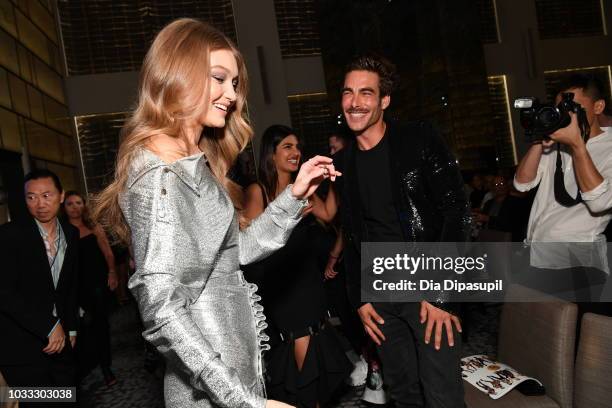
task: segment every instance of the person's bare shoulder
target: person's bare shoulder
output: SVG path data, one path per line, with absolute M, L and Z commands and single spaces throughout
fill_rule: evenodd
M 246 192 L 247 194 L 251 193 L 257 193 L 261 194 L 262 190 L 261 186 L 257 183 L 253 183 L 248 186 L 247 187 Z
M 264 210 L 264 206 L 263 191 L 261 186 L 257 183 L 253 183 L 247 187 L 245 193 L 244 212 L 243 210 L 244 216 L 248 219 L 252 219 L 259 215 Z

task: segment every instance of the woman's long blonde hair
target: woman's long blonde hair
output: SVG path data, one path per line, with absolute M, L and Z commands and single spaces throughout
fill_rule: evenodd
M 228 114 L 225 128 L 205 128 L 200 143 L 200 148 L 207 157 L 212 173 L 225 186 L 236 205 L 240 203 L 236 186 L 225 176 L 241 151 L 246 147 L 253 133 L 248 121 L 246 100 L 247 88 L 247 74 L 243 58 L 233 43 L 222 33 L 213 27 L 196 19 L 183 18 L 171 22 L 158 33 L 145 57 L 140 74 L 138 105 L 122 130 L 122 139 L 117 156 L 114 181 L 93 200 L 93 219 L 125 243 L 129 243 L 130 232 L 119 206 L 119 196 L 125 187 L 130 165 L 136 151 L 156 135 L 179 137 L 186 124 L 202 117 L 209 108 L 210 71 L 209 52 L 217 50 L 230 50 L 236 58 L 239 73 L 235 104 L 232 111 Z

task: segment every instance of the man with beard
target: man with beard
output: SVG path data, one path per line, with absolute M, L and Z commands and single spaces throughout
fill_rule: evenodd
M 377 345 L 382 362 L 384 377 L 397 407 L 427 406 L 433 408 L 463 407 L 464 392 L 460 370 L 460 323 L 442 294 L 436 303 L 382 302 L 362 303 L 360 296 L 360 248 L 362 242 L 407 242 L 466 241 L 469 235 L 470 217 L 462 179 L 455 159 L 429 124 L 421 121 L 402 124 L 384 120 L 383 113 L 390 105 L 395 73 L 393 65 L 380 56 L 367 55 L 356 58 L 347 65 L 342 92 L 342 109 L 348 126 L 356 136 L 334 159 L 336 167 L 345 175 L 335 187 L 338 196 L 345 244 L 344 249 L 349 294 L 367 333 Z

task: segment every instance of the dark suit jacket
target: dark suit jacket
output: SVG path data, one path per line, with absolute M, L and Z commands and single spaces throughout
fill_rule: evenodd
M 78 316 L 77 295 L 78 229 L 67 222 L 61 222 L 61 226 L 67 241 L 67 247 L 57 287 L 55 289 L 43 240 L 32 217 L 23 221 L 8 223 L 0 227 L 0 329 L 0 365 L 39 364 L 49 357 L 41 351 L 48 343 L 48 335 L 59 318 L 66 335 L 73 330 L 77 330 Z M 70 353 L 70 346 L 68 341 L 63 352 L 53 358 L 66 358 Z M 52 315 L 54 303 L 57 311 L 58 319 Z
M 463 242 L 469 239 L 471 218 L 460 171 L 455 159 L 431 124 L 423 121 L 403 123 L 387 121 L 386 136 L 389 143 L 389 173 L 391 177 L 392 194 L 398 222 L 405 242 Z M 360 253 L 362 242 L 367 242 L 367 233 L 362 212 L 356 164 L 357 141 L 352 141 L 334 156 L 335 167 L 344 174 L 336 180 L 335 188 L 340 198 L 340 217 L 345 241 L 344 256 L 349 299 L 355 308 L 362 306 L 361 297 Z M 442 309 L 450 309 L 445 304 L 449 300 L 442 291 L 434 304 Z

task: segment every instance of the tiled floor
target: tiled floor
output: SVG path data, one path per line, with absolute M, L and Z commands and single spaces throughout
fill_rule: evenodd
M 140 332 L 137 308 L 131 304 L 116 309 L 111 318 L 113 357 L 113 370 L 119 381 L 117 385 L 107 388 L 100 372 L 96 370 L 86 377 L 82 386 L 80 407 L 85 408 L 141 408 L 163 408 L 163 382 L 161 368 L 152 373 L 144 369 L 144 345 Z M 467 309 L 467 327 L 468 341 L 463 344 L 463 355 L 482 353 L 494 355 L 495 351 L 499 305 L 492 305 L 487 307 L 472 306 Z M 337 407 L 368 407 L 360 398 L 363 387 L 353 388 L 347 387 L 342 394 L 338 403 L 333 405 Z
M 133 303 L 115 310 L 111 318 L 111 324 L 113 359 L 113 372 L 119 380 L 117 384 L 110 388 L 106 387 L 101 373 L 99 369 L 93 371 L 83 382 L 81 394 L 81 408 L 105 408 L 115 407 L 127 408 L 132 407 L 163 408 L 162 373 L 158 370 L 152 374 L 144 369 L 144 344 L 140 332 L 140 326 L 137 309 Z

